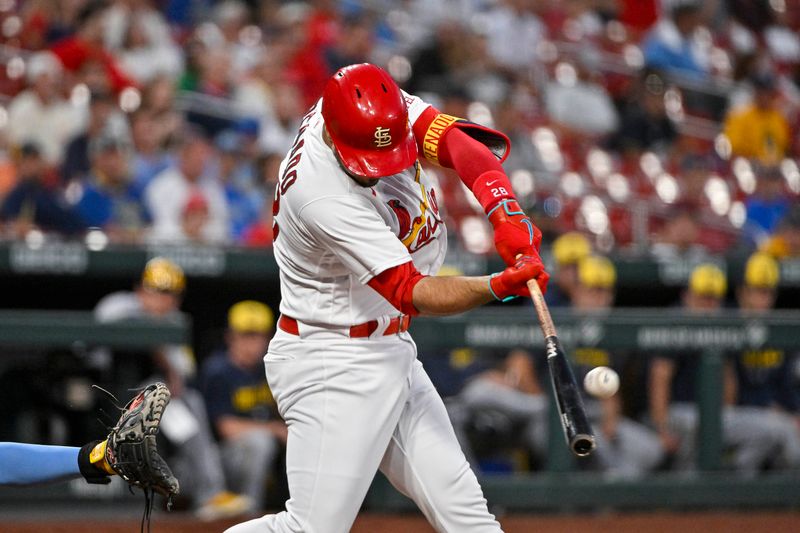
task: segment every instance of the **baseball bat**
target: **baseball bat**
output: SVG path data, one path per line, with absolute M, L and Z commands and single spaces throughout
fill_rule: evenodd
M 561 345 L 547 305 L 540 289 L 535 280 L 530 280 L 527 284 L 545 340 L 547 357 L 550 379 L 558 409 L 560 422 L 569 448 L 577 456 L 582 457 L 587 456 L 596 448 L 596 441 L 586 414 L 579 389 L 574 374 Z

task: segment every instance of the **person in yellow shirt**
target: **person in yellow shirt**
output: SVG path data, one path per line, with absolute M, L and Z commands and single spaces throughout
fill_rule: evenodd
M 775 104 L 776 91 L 775 78 L 770 74 L 760 74 L 753 77 L 754 95 L 750 104 L 731 111 L 725 120 L 723 132 L 730 142 L 732 155 L 756 159 L 767 165 L 776 164 L 784 158 L 790 142 L 790 128 L 787 120 L 777 108 Z

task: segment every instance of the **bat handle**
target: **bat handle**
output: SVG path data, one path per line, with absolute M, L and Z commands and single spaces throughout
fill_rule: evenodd
M 533 304 L 537 313 L 542 331 L 545 339 L 549 337 L 557 337 L 556 329 L 540 288 L 536 280 L 532 279 L 527 282 L 527 286 L 529 290 Z

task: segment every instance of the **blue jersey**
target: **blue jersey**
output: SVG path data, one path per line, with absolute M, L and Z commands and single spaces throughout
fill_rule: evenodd
M 733 362 L 737 379 L 737 401 L 739 405 L 764 407 L 779 406 L 791 412 L 797 412 L 800 402 L 798 398 L 798 392 L 794 386 L 792 378 L 792 371 L 796 357 L 782 350 L 769 348 L 764 348 L 755 350 L 746 350 L 732 355 Z
M 150 218 L 146 210 L 139 190 L 132 184 L 119 187 L 104 186 L 91 179 L 84 186 L 83 193 L 76 206 L 76 210 L 88 227 L 103 227 L 111 225 L 129 229 L 140 229 L 144 227 L 150 222 Z
M 702 354 L 699 352 L 688 351 L 690 352 L 670 353 L 660 354 L 656 357 L 670 360 L 675 365 L 671 385 L 671 402 L 694 402 L 696 399 L 696 385 Z
M 252 369 L 243 369 L 233 364 L 225 353 L 217 353 L 204 363 L 200 376 L 200 387 L 205 399 L 210 421 L 214 424 L 223 416 L 233 416 L 265 421 L 276 418 L 274 411 L 275 402 L 269 389 L 262 364 Z

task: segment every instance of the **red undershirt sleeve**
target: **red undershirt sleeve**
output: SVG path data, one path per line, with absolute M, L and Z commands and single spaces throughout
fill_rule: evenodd
M 402 313 L 415 317 L 420 312 L 413 306 L 413 287 L 425 276 L 417 271 L 412 261 L 388 268 L 367 282 L 370 287 L 380 294 Z
M 489 171 L 503 172 L 503 168 L 495 155 L 484 145 L 457 128 L 452 128 L 446 132 L 440 144 L 439 151 L 439 160 L 441 165 L 455 170 L 465 185 L 471 189 L 476 179 L 482 174 Z

